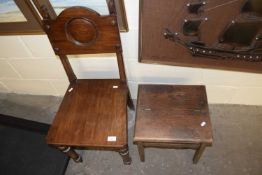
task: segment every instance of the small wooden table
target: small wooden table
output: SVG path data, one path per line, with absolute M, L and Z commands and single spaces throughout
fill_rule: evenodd
M 144 154 L 144 148 L 147 147 L 173 148 L 194 149 L 196 150 L 193 160 L 193 163 L 197 163 L 206 146 L 211 146 L 213 141 L 212 134 L 212 129 L 210 120 L 205 86 L 193 85 L 140 85 L 139 87 L 137 107 L 136 120 L 134 138 L 134 143 L 137 144 L 141 161 L 145 161 Z

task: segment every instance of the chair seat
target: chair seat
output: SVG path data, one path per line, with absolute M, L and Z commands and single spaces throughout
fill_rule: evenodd
M 47 136 L 47 144 L 72 146 L 91 147 L 108 147 L 117 148 L 122 147 L 127 144 L 127 91 L 128 93 L 127 86 L 119 80 L 112 79 L 102 80 L 90 80 L 80 79 L 70 84 Z

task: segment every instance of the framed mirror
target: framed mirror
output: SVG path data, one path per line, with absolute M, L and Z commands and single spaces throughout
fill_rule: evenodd
M 69 0 L 49 0 L 57 15 L 59 15 L 61 11 L 63 11 L 65 8 L 73 6 L 84 6 L 92 9 L 96 11 L 102 15 L 107 15 L 109 14 L 108 1 L 106 0 L 73 0 L 75 1 Z M 118 16 L 118 20 L 119 26 L 121 32 L 127 32 L 128 30 L 128 26 L 125 9 L 124 0 L 115 0 L 115 4 Z
M 8 35 L 31 34 L 43 34 L 44 32 L 41 27 L 41 18 L 38 11 L 42 5 L 45 5 L 51 13 L 54 18 L 64 9 L 71 6 L 85 6 L 97 11 L 102 15 L 106 15 L 109 14 L 109 10 L 107 0 L 73 0 L 75 1 L 69 0 L 0 0 L 0 35 Z M 128 26 L 124 4 L 124 0 L 115 0 L 116 11 L 117 11 L 119 27 L 121 32 L 128 32 Z
M 0 0 L 0 33 L 1 35 L 20 34 L 34 34 L 43 33 L 40 23 L 40 21 L 39 17 L 36 12 L 37 11 L 31 11 L 31 7 L 26 3 L 26 0 Z

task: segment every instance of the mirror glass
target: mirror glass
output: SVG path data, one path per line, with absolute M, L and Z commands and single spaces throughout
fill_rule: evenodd
M 50 0 L 51 3 L 55 10 L 58 16 L 65 8 L 73 6 L 84 6 L 92 9 L 96 11 L 102 15 L 106 15 L 109 14 L 108 8 L 107 5 L 106 0 Z
M 0 0 L 0 23 L 7 22 L 23 22 L 27 21 L 27 20 L 14 1 L 15 0 Z

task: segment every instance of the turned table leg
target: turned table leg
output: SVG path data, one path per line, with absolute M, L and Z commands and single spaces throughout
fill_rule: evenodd
M 206 145 L 205 144 L 201 143 L 199 147 L 196 151 L 193 159 L 193 163 L 196 164 L 199 160 L 205 149 Z
M 145 160 L 144 147 L 142 144 L 143 143 L 138 143 L 137 146 L 140 158 L 140 159 L 143 163 Z
M 125 146 L 125 147 L 119 150 L 119 154 L 120 154 L 123 160 L 123 163 L 126 165 L 130 165 L 131 163 L 131 157 L 129 155 L 129 151 L 128 146 Z
M 73 159 L 76 163 L 82 162 L 83 161 L 81 156 L 74 151 L 71 147 L 65 146 L 61 146 L 57 147 L 57 148 L 64 153 L 69 157 Z

